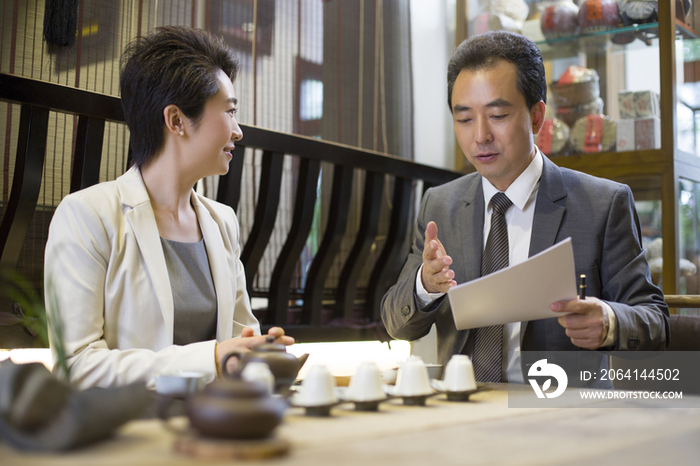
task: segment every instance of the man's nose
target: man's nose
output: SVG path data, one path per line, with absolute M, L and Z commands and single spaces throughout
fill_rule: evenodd
M 475 136 L 475 140 L 477 144 L 486 144 L 492 142 L 493 139 L 491 131 L 490 126 L 487 118 L 477 117 L 476 119 Z

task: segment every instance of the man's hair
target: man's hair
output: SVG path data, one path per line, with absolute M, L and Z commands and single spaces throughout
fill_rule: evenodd
M 159 28 L 155 33 L 132 41 L 126 48 L 121 59 L 120 85 L 122 105 L 126 121 L 129 128 L 133 162 L 140 167 L 160 151 L 164 143 L 164 108 L 169 105 L 175 105 L 195 124 L 202 118 L 206 101 L 219 91 L 217 73 L 220 69 L 234 82 L 239 70 L 239 63 L 235 55 L 221 39 L 201 30 L 184 27 L 169 26 Z
M 513 63 L 517 69 L 517 88 L 525 98 L 527 106 L 531 108 L 540 100 L 546 103 L 547 87 L 543 62 L 541 54 L 534 42 L 519 34 L 503 31 L 490 31 L 464 40 L 455 50 L 449 63 L 447 77 L 448 84 L 447 101 L 452 112 L 452 94 L 454 83 L 462 70 L 475 71 L 495 66 L 500 59 Z

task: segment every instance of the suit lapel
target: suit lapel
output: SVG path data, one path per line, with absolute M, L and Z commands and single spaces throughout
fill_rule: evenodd
M 544 164 L 536 201 L 529 253 L 530 257 L 555 244 L 556 239 L 566 210 L 563 200 L 567 194 L 559 168 L 547 158 L 543 156 Z
M 232 286 L 231 272 L 228 267 L 227 256 L 220 229 L 211 214 L 201 202 L 193 191 L 192 199 L 205 243 L 217 299 L 218 318 L 217 327 L 217 336 L 219 340 L 227 338 L 233 333 L 233 318 L 234 300 Z
M 134 166 L 117 180 L 118 187 L 126 218 L 131 227 L 143 258 L 144 268 L 150 279 L 162 313 L 165 324 L 166 332 L 172 344 L 174 321 L 174 307 L 169 277 L 154 213 L 151 205 L 149 196 L 139 170 Z
M 463 212 L 459 216 L 459 230 L 461 234 L 461 244 L 463 249 L 461 256 L 457 257 L 463 257 L 462 264 L 464 271 L 464 282 L 478 278 L 480 274 L 483 245 L 484 202 L 481 176 L 478 176 L 478 181 L 470 184 L 463 196 L 464 206 Z
M 481 176 L 475 174 L 476 178 L 467 186 L 461 198 L 463 207 L 456 217 L 457 223 L 456 228 L 460 233 L 460 245 L 462 249 L 457 255 L 453 256 L 455 273 L 458 284 L 470 281 L 480 277 L 483 244 L 484 202 Z M 454 352 L 459 352 L 464 348 L 472 332 L 468 330 L 457 331 L 454 337 Z M 470 355 L 472 345 L 467 350 Z M 461 275 L 457 272 L 461 270 Z
M 567 195 L 560 169 L 543 154 L 543 169 L 538 190 L 533 221 L 529 258 L 554 245 L 566 210 L 564 201 Z M 528 327 L 528 321 L 522 322 L 520 335 L 522 349 Z

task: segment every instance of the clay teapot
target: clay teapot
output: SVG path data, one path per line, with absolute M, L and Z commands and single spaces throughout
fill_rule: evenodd
M 281 421 L 288 403 L 282 398 L 269 395 L 267 388 L 257 382 L 249 382 L 239 378 L 218 379 L 208 385 L 200 392 L 186 401 L 185 410 L 191 426 L 204 436 L 235 439 L 256 439 L 268 437 Z M 165 397 L 165 403 L 159 404 L 158 413 L 162 419 L 167 420 L 167 408 L 173 397 Z
M 238 376 L 248 362 L 263 362 L 268 365 L 275 379 L 275 392 L 285 394 L 296 378 L 299 371 L 308 358 L 309 354 L 304 354 L 298 358 L 286 351 L 286 346 L 275 342 L 274 336 L 268 336 L 266 342 L 255 346 L 248 352 L 243 353 L 239 352 L 233 352 L 226 355 L 221 362 L 222 368 L 222 373 L 226 373 L 226 363 L 230 357 L 237 357 L 239 361 L 237 372 L 234 376 Z

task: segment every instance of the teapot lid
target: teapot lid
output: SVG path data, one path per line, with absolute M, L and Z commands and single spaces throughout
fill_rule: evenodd
M 262 343 L 253 347 L 251 351 L 258 352 L 286 352 L 286 346 L 280 343 L 274 343 L 276 337 L 272 336 L 268 336 L 265 343 Z

